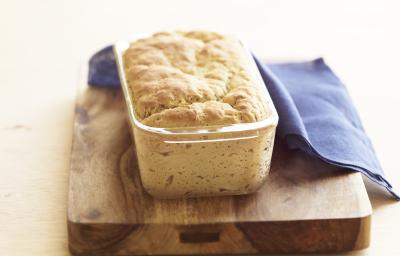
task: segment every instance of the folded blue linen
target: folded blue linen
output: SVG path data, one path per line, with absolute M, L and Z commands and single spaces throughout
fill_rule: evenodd
M 360 119 L 345 87 L 340 80 L 325 63 L 322 58 L 311 61 L 294 63 L 270 64 L 263 64 L 258 58 L 254 57 L 260 72 L 266 85 L 279 115 L 279 123 L 277 129 L 277 135 L 285 141 L 290 149 L 299 149 L 329 164 L 360 172 L 377 184 L 386 188 L 395 199 L 400 200 L 400 196 L 395 192 L 385 176 L 372 145 L 362 126 Z M 91 86 L 120 88 L 120 82 L 112 46 L 108 46 L 95 54 L 89 61 L 89 71 L 88 82 Z

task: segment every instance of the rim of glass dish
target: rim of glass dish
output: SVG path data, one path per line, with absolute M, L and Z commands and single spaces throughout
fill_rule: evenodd
M 202 126 L 198 127 L 186 127 L 164 128 L 148 126 L 139 121 L 139 120 L 136 116 L 136 112 L 133 107 L 132 97 L 130 95 L 126 78 L 124 67 L 123 55 L 131 43 L 139 39 L 153 35 L 150 32 L 145 34 L 139 34 L 129 37 L 128 40 L 120 40 L 114 44 L 113 49 L 118 69 L 119 76 L 128 111 L 130 121 L 138 128 L 145 131 L 161 134 L 180 135 L 178 134 L 186 135 L 190 135 L 224 133 L 254 131 L 273 126 L 277 126 L 279 118 L 276 109 L 254 60 L 249 50 L 243 42 L 242 40 L 238 40 L 248 55 L 252 66 L 252 71 L 254 75 L 262 87 L 261 89 L 264 93 L 265 100 L 267 101 L 268 105 L 272 112 L 268 118 L 257 122 L 247 123 L 239 123 L 227 125 Z

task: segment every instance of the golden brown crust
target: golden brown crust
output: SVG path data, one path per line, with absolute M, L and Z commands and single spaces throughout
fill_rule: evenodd
M 201 31 L 193 31 L 189 32 L 163 32 L 155 34 L 149 38 L 141 39 L 131 44 L 129 48 L 124 55 L 126 76 L 137 116 L 146 125 L 157 127 L 184 127 L 229 124 L 260 121 L 268 117 L 270 113 L 266 102 L 262 97 L 261 88 L 252 74 L 249 61 L 245 51 L 237 40 L 214 33 Z

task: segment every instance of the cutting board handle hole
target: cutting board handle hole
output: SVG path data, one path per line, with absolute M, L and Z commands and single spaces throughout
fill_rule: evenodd
M 181 243 L 201 243 L 218 242 L 220 238 L 220 233 L 218 232 L 195 232 L 197 233 L 191 232 L 181 232 L 179 236 Z

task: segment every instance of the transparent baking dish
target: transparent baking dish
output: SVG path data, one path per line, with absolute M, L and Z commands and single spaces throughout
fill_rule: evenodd
M 278 115 L 260 74 L 249 50 L 239 41 L 248 55 L 249 60 L 252 64 L 254 75 L 259 82 L 264 98 L 272 112 L 268 118 L 259 122 L 189 128 L 160 128 L 147 126 L 140 122 L 134 109 L 125 74 L 123 53 L 129 48 L 129 43 L 150 35 L 141 35 L 133 37 L 126 41 L 117 42 L 114 47 L 122 89 L 125 97 L 130 121 L 131 133 L 134 138 L 142 185 L 149 194 L 157 198 L 182 198 L 208 196 L 237 195 L 253 193 L 261 187 L 269 173 L 276 128 L 278 121 Z

